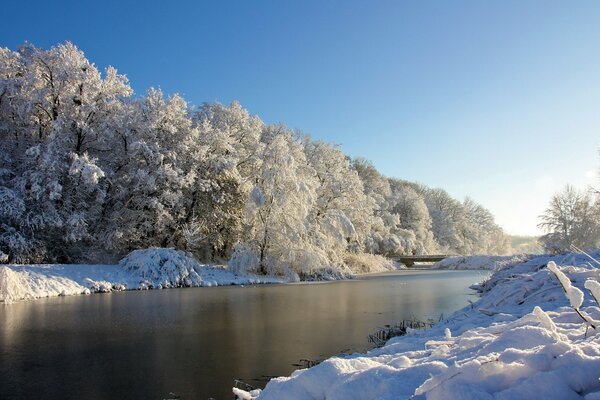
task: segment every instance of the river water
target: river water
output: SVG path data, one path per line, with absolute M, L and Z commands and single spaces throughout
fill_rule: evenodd
M 0 306 L 0 399 L 164 399 L 179 396 L 182 400 L 203 399 L 231 399 L 234 379 L 239 379 L 256 387 L 263 387 L 269 376 L 290 375 L 299 359 L 320 360 L 339 353 L 369 350 L 367 336 L 379 327 L 413 317 L 423 320 L 450 314 L 475 298 L 468 286 L 483 279 L 485 273 L 478 271 L 447 271 L 411 270 L 364 276 L 354 280 L 322 283 L 223 287 L 124 292 L 99 295 L 52 298 Z

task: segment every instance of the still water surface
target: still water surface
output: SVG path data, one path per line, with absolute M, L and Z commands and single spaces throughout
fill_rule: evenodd
M 261 388 L 269 376 L 289 375 L 300 359 L 321 359 L 343 352 L 368 350 L 367 335 L 385 324 L 392 324 L 413 316 L 420 319 L 437 319 L 442 313 L 447 316 L 468 303 L 474 296 L 468 286 L 483 279 L 483 271 L 439 271 L 413 270 L 366 276 L 350 281 L 304 284 L 201 288 L 140 292 L 136 291 L 87 296 L 52 298 L 0 307 L 0 399 L 165 399 L 173 392 L 185 400 L 214 398 L 219 400 L 232 398 L 230 389 L 235 378 Z

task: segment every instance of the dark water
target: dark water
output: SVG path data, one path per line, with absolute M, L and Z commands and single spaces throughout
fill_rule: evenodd
M 353 281 L 306 284 L 203 288 L 121 293 L 55 298 L 0 306 L 0 399 L 165 399 L 171 391 L 184 399 L 232 399 L 230 389 L 235 378 L 263 387 L 262 377 L 287 375 L 298 367 L 291 365 L 303 358 L 316 360 L 343 352 L 368 350 L 367 335 L 381 326 L 414 316 L 420 319 L 437 318 L 463 307 L 473 296 L 467 286 L 483 279 L 482 273 L 475 271 L 412 271 L 367 276 Z

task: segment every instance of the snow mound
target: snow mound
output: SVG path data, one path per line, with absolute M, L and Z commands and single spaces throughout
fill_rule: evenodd
M 8 304 L 18 300 L 30 300 L 38 298 L 95 293 L 100 292 L 104 293 L 113 291 L 126 289 L 126 284 L 118 283 L 126 279 L 116 265 L 87 265 L 35 264 L 33 265 L 9 265 L 0 267 L 0 301 Z
M 77 294 L 83 293 L 86 288 L 64 278 L 59 276 L 53 276 L 46 278 L 42 275 L 34 272 L 20 273 L 7 267 L 0 267 L 0 300 L 9 303 L 22 299 L 31 299 L 41 297 Z
M 124 270 L 130 273 L 132 277 L 139 277 L 141 285 L 159 288 L 202 286 L 203 282 L 202 278 L 197 271 L 201 269 L 201 265 L 195 260 L 182 251 L 166 248 L 152 248 L 148 249 L 142 249 L 133 251 L 119 262 L 119 266 Z
M 295 371 L 291 376 L 272 379 L 261 393 L 245 393 L 238 398 L 263 400 L 276 399 L 399 399 L 416 398 L 439 399 L 525 399 L 534 398 L 565 399 L 600 399 L 600 309 L 594 297 L 600 278 L 600 267 L 580 253 L 557 257 L 539 256 L 500 269 L 478 288 L 482 298 L 426 331 L 414 331 L 409 335 L 391 339 L 385 346 L 367 353 L 331 358 L 312 368 Z M 577 289 L 584 294 L 584 298 L 570 299 L 568 288 Z M 551 271 L 554 263 L 563 265 L 558 276 Z M 600 256 L 600 250 L 592 256 Z

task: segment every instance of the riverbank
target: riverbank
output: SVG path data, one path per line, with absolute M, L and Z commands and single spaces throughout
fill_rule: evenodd
M 493 271 L 505 268 L 522 263 L 533 258 L 537 257 L 537 255 L 527 254 L 516 254 L 518 255 L 502 256 L 488 256 L 484 255 L 464 256 L 452 256 L 444 259 L 436 263 L 431 266 L 432 269 L 467 270 L 489 270 Z
M 236 274 L 224 266 L 200 264 L 183 252 L 170 249 L 146 249 L 133 252 L 115 265 L 62 264 L 24 265 L 12 265 L 0 266 L 0 302 L 9 303 L 20 300 L 30 300 L 38 298 L 96 293 L 105 293 L 114 291 L 158 289 L 180 287 L 201 287 L 274 283 L 287 282 L 283 278 L 245 274 Z
M 312 368 L 295 371 L 291 376 L 271 380 L 262 392 L 236 392 L 239 399 L 362 399 L 366 398 L 491 399 L 533 398 L 600 399 L 600 310 L 598 306 L 600 265 L 589 257 L 580 253 L 553 257 L 539 256 L 499 269 L 485 282 L 474 287 L 482 294 L 479 300 L 426 331 L 412 331 L 409 335 L 392 339 L 383 347 L 363 354 L 331 358 Z M 565 289 L 570 294 L 568 299 L 558 277 L 546 267 L 552 261 L 558 265 L 574 287 Z M 600 250 L 590 255 L 600 260 Z M 596 290 L 596 299 L 589 289 Z
M 164 248 L 134 250 L 117 264 L 106 265 L 100 264 L 56 264 L 0 265 L 0 302 L 9 303 L 20 300 L 30 300 L 39 298 L 130 290 L 143 290 L 188 287 L 195 287 L 241 285 L 296 282 L 301 281 L 327 281 L 348 279 L 357 274 L 387 272 L 405 267 L 381 256 L 366 254 L 350 254 L 345 258 L 346 267 L 344 272 L 334 269 L 325 268 L 300 277 L 291 271 L 287 276 L 259 275 L 246 272 L 237 272 L 224 265 L 208 264 L 201 264 L 185 252 Z

